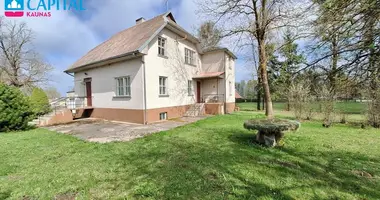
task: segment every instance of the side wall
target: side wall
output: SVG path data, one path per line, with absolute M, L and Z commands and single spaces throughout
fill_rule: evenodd
M 225 104 L 226 109 L 226 113 L 230 113 L 234 112 L 235 108 L 235 61 L 231 56 L 226 53 L 225 52 L 224 58 L 225 56 L 225 64 L 226 68 L 225 71 L 225 75 L 226 99 L 226 106 Z
M 147 101 L 148 114 L 147 112 L 148 121 L 158 121 L 160 112 L 168 112 L 168 119 L 182 116 L 187 109 L 189 105 L 196 103 L 196 81 L 191 80 L 195 74 L 199 73 L 201 68 L 201 63 L 198 55 L 196 52 L 196 65 L 191 65 L 185 64 L 185 48 L 187 48 L 197 52 L 196 45 L 184 39 L 178 35 L 167 29 L 163 29 L 158 35 L 166 39 L 166 55 L 163 57 L 158 55 L 158 36 L 148 45 L 147 54 L 144 58 L 146 69 Z M 168 83 L 167 90 L 168 88 L 168 96 L 160 96 L 159 91 L 159 77 L 161 76 L 167 77 Z M 192 91 L 190 95 L 188 93 L 188 80 L 192 81 Z
M 202 71 L 205 72 L 223 72 L 225 71 L 224 66 L 225 66 L 224 53 L 223 51 L 217 51 L 213 52 L 210 52 L 203 55 L 202 56 Z
M 86 96 L 86 90 L 83 82 L 85 78 L 92 78 L 91 84 L 92 92 L 92 107 L 94 108 L 90 116 L 97 118 L 103 118 L 109 120 L 128 121 L 132 122 L 143 123 L 143 111 L 144 107 L 143 100 L 143 74 L 141 58 L 137 58 L 135 59 L 121 62 L 98 68 L 91 69 L 76 73 L 74 77 L 75 83 L 75 88 L 76 96 Z M 115 93 L 116 89 L 116 77 L 130 76 L 131 80 L 131 97 L 116 97 Z

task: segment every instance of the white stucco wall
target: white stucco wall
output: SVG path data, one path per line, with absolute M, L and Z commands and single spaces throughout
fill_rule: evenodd
M 225 80 L 226 94 L 226 102 L 235 102 L 235 61 L 232 57 L 225 53 L 225 63 L 226 68 L 225 72 L 225 76 L 226 82 Z M 230 83 L 231 81 L 231 85 L 230 87 Z
M 92 78 L 92 101 L 93 107 L 102 108 L 112 108 L 135 109 L 143 109 L 143 76 L 141 58 L 137 58 L 135 59 L 121 62 L 102 67 L 97 68 L 75 73 L 74 77 L 75 85 L 75 94 L 78 96 L 86 96 L 85 87 L 83 83 L 84 78 Z M 116 84 L 115 77 L 121 77 L 124 76 L 130 76 L 131 80 L 131 98 L 121 98 L 115 97 Z
M 225 53 L 222 51 L 216 51 L 214 52 L 210 52 L 203 55 L 202 56 L 202 70 L 205 72 L 224 72 L 225 61 L 224 58 Z
M 166 53 L 167 58 L 165 58 L 158 56 L 158 46 L 157 37 L 153 40 L 152 40 L 148 46 L 147 54 L 144 58 L 146 66 L 147 101 L 147 108 L 149 109 L 194 104 L 196 101 L 196 81 L 193 81 L 193 94 L 189 97 L 187 88 L 188 80 L 192 80 L 195 75 L 201 71 L 200 55 L 197 55 L 197 61 L 195 66 L 185 64 L 185 47 L 194 51 L 197 52 L 195 44 L 183 39 L 178 35 L 167 29 L 164 29 L 159 35 L 167 40 Z M 163 76 L 168 77 L 168 97 L 160 97 L 159 92 L 159 76 Z

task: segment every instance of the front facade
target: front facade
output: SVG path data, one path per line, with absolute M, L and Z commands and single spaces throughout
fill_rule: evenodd
M 139 18 L 137 25 L 120 33 L 91 51 L 65 72 L 73 74 L 75 83 L 75 99 L 70 109 L 75 109 L 78 115 L 85 113 L 90 117 L 119 121 L 125 121 L 139 123 L 150 123 L 166 119 L 182 117 L 189 110 L 192 105 L 199 103 L 205 103 L 205 113 L 212 114 L 229 113 L 235 110 L 235 57 L 229 50 L 220 48 L 205 52 L 201 52 L 198 40 L 177 25 L 171 13 L 166 13 L 146 22 Z M 143 33 L 152 32 L 141 37 L 140 43 L 131 40 L 131 45 L 135 45 L 138 49 L 129 52 L 132 47 L 120 46 L 120 51 L 111 55 L 103 55 L 115 50 L 115 45 L 120 45 L 120 42 L 125 42 L 123 37 L 135 35 L 130 31 L 142 32 L 138 29 L 147 29 Z

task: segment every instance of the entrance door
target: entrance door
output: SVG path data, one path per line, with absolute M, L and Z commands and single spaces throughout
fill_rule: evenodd
M 86 94 L 87 102 L 87 106 L 90 107 L 92 106 L 92 94 L 91 81 L 87 81 L 85 82 L 86 84 Z
M 197 97 L 197 103 L 201 103 L 201 82 L 199 81 L 197 81 L 197 95 L 196 93 Z

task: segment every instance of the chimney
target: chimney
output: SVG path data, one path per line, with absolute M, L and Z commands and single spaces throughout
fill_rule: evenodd
M 145 20 L 142 16 L 140 19 L 139 17 L 136 21 L 136 25 L 140 24 L 146 21 Z

